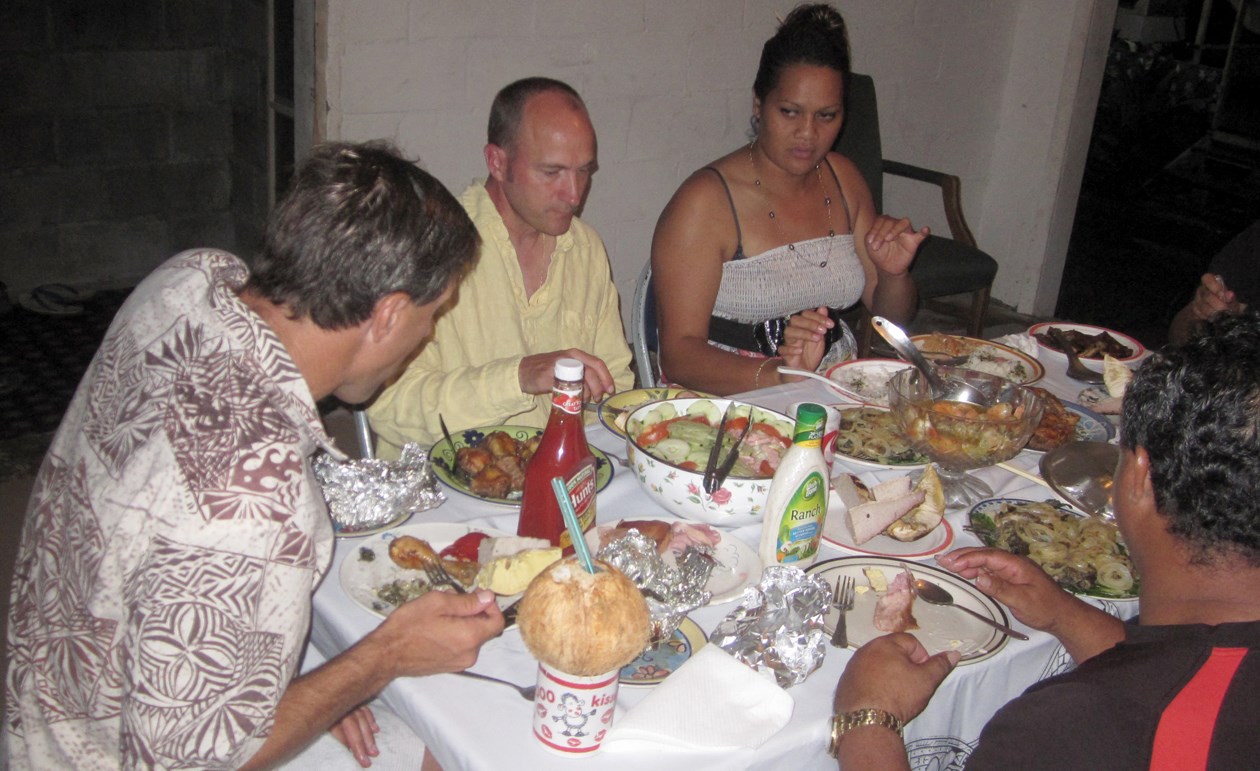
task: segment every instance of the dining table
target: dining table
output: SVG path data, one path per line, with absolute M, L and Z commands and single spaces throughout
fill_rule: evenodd
M 758 747 L 681 747 L 643 740 L 609 741 L 596 754 L 567 759 L 544 747 L 531 733 L 533 703 L 503 685 L 447 674 L 396 679 L 380 696 L 421 738 L 445 771 L 497 769 L 552 769 L 562 767 L 608 770 L 698 771 L 740 769 L 824 769 L 837 767 L 826 751 L 835 686 L 854 650 L 828 646 L 820 666 L 803 681 L 786 690 L 793 702 L 791 718 L 783 728 Z M 1029 637 L 1027 641 L 1009 638 L 996 654 L 959 666 L 946 678 L 923 713 L 905 726 L 904 738 L 912 769 L 961 768 L 994 712 L 1036 682 L 1075 666 L 1054 636 L 1025 626 L 1007 613 L 1009 624 Z M 369 633 L 382 619 L 351 599 L 338 577 L 343 562 L 355 557 L 366 538 L 338 538 L 332 567 L 314 595 L 311 642 L 325 657 L 333 657 Z M 624 519 L 675 519 L 645 493 L 633 470 L 614 463 L 615 475 L 596 498 L 597 522 L 612 523 Z M 409 522 L 457 523 L 515 533 L 518 510 L 447 489 L 445 504 L 412 516 Z M 472 671 L 524 685 L 534 684 L 538 666 L 514 626 L 483 645 Z M 843 406 L 847 401 L 823 383 L 804 380 L 740 394 L 737 399 L 782 412 L 801 400 Z M 971 472 L 992 486 L 995 496 L 1041 500 L 1057 498 L 1052 490 L 1004 468 L 990 467 Z M 1037 384 L 1066 401 L 1076 402 L 1084 386 L 1067 378 L 1060 364 L 1045 362 L 1046 374 Z M 587 426 L 588 443 L 614 456 L 626 457 L 626 441 L 596 421 Z M 738 598 L 693 610 L 689 617 L 708 635 L 740 602 Z M 949 509 L 946 515 L 956 547 L 981 543 L 966 529 L 968 509 Z M 627 714 L 641 703 L 652 687 L 623 684 L 617 696 L 617 716 Z M 1125 620 L 1137 615 L 1138 600 L 1084 599 Z M 838 455 L 833 474 L 846 470 L 882 479 L 906 472 L 852 466 Z M 760 524 L 722 530 L 757 550 Z M 1008 463 L 1036 476 L 1039 454 L 1024 450 Z M 824 541 L 818 562 L 859 554 Z M 933 555 L 905 560 L 934 566 Z

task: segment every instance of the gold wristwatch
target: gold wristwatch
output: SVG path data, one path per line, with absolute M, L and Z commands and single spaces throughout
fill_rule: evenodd
M 843 734 L 856 727 L 874 725 L 893 730 L 901 737 L 903 729 L 902 721 L 887 711 L 871 708 L 866 708 L 835 715 L 831 718 L 831 729 L 828 747 L 828 753 L 831 757 L 836 758 L 839 750 L 838 743 Z

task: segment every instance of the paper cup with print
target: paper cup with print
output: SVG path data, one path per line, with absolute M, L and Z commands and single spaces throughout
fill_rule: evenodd
M 574 756 L 591 754 L 599 749 L 612 723 L 615 709 L 619 680 L 619 669 L 597 676 L 582 676 L 570 675 L 540 662 L 538 674 L 533 721 L 533 734 L 547 748 L 560 754 Z
M 832 406 L 824 405 L 817 402 L 797 402 L 790 406 L 788 413 L 795 420 L 797 409 L 801 404 L 812 403 L 822 407 L 826 414 L 826 419 L 822 444 L 822 452 L 830 472 L 832 468 L 834 457 L 834 447 L 840 424 L 840 413 L 838 409 Z

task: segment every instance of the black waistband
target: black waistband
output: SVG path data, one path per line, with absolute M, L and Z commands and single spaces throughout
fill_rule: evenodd
M 780 317 L 753 323 L 743 323 L 716 316 L 711 316 L 708 331 L 708 339 L 715 342 L 742 350 L 758 352 L 766 356 L 774 356 L 783 340 L 789 317 Z M 829 349 L 834 342 L 842 337 L 843 332 L 840 326 L 843 322 L 837 309 L 828 309 L 828 315 L 837 324 L 825 335 L 825 348 Z

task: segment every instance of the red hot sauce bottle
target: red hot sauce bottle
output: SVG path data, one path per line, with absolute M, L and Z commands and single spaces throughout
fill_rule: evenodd
M 574 550 L 551 484 L 552 477 L 563 477 L 583 532 L 594 526 L 596 514 L 596 462 L 587 442 L 582 411 L 584 365 L 576 359 L 562 358 L 555 361 L 551 413 L 539 445 L 527 466 L 517 534 L 524 537 L 546 538 L 554 545 L 562 547 L 567 555 Z

